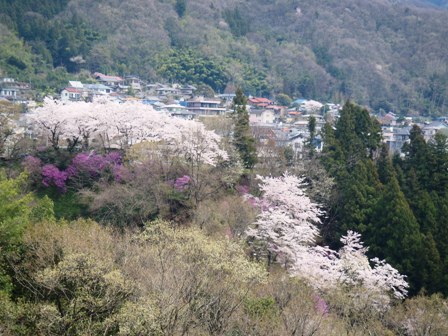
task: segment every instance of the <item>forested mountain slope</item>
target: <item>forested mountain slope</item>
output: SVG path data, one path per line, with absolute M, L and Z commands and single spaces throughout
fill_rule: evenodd
M 446 0 L 421 0 L 417 2 L 423 4 L 429 5 L 427 4 L 441 7 L 448 7 L 448 1 Z
M 18 11 L 28 19 L 24 20 L 3 9 L 21 2 L 0 1 L 3 23 L 23 37 L 45 61 L 55 66 L 64 65 L 68 71 L 76 72 L 84 68 L 89 70 L 123 74 L 137 74 L 146 79 L 159 80 L 193 81 L 188 66 L 181 71 L 176 67 L 180 59 L 187 58 L 194 63 L 208 62 L 215 68 L 219 85 L 210 85 L 218 91 L 224 90 L 226 83 L 242 84 L 247 94 L 268 95 L 284 92 L 292 96 L 339 101 L 350 98 L 377 110 L 381 108 L 402 113 L 429 114 L 447 114 L 448 48 L 445 40 L 448 35 L 448 11 L 431 6 L 416 6 L 409 2 L 384 0 L 360 1 L 265 0 L 196 0 L 131 0 L 124 2 L 116 0 L 72 0 L 58 2 L 58 11 L 43 10 L 37 15 L 32 7 Z M 23 28 L 17 22 L 26 22 L 27 28 Z M 185 48 L 190 48 L 190 52 L 178 52 Z

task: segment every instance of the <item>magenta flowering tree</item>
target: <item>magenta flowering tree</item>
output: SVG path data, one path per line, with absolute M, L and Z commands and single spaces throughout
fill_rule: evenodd
M 42 184 L 47 187 L 51 186 L 56 187 L 59 191 L 64 192 L 67 190 L 66 182 L 68 177 L 68 174 L 64 171 L 59 170 L 57 167 L 51 164 L 47 164 L 42 167 Z
M 79 189 L 88 186 L 102 178 L 106 178 L 118 182 L 125 182 L 131 178 L 131 174 L 127 168 L 122 165 L 122 155 L 118 152 L 114 152 L 104 155 L 100 155 L 93 152 L 88 153 L 82 153 L 78 154 L 72 159 L 70 164 L 65 170 L 61 170 L 53 164 L 47 164 L 42 167 L 42 161 L 38 158 L 30 156 L 26 157 L 22 163 L 23 166 L 36 181 L 40 180 L 45 187 L 55 187 L 61 192 L 66 192 L 68 187 Z
M 122 155 L 118 152 L 114 152 L 104 155 L 97 154 L 93 152 L 88 153 L 82 153 L 78 154 L 72 159 L 71 163 L 66 170 L 70 184 L 77 189 L 88 186 L 103 177 L 108 177 L 117 182 L 121 182 L 125 180 L 127 176 L 127 169 L 122 164 Z

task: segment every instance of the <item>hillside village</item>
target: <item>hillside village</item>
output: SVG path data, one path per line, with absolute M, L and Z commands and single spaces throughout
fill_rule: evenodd
M 190 119 L 210 118 L 229 115 L 232 111 L 232 101 L 235 95 L 231 91 L 209 97 L 205 97 L 194 85 L 182 84 L 150 83 L 135 76 L 124 76 L 106 75 L 95 71 L 87 84 L 76 80 L 70 80 L 55 98 L 63 102 L 85 101 L 90 102 L 100 97 L 107 97 L 118 102 L 133 101 L 139 101 L 144 104 L 151 105 L 156 111 L 160 111 L 179 118 Z M 298 155 L 304 151 L 305 145 L 309 138 L 308 124 L 310 117 L 314 117 L 316 121 L 316 136 L 313 141 L 313 145 L 318 152 L 322 149 L 322 140 L 319 133 L 326 121 L 335 122 L 338 118 L 341 104 L 326 103 L 300 98 L 294 100 L 287 106 L 282 106 L 274 99 L 249 96 L 246 108 L 249 114 L 249 119 L 252 132 L 259 145 L 273 143 L 278 147 L 291 146 Z M 385 112 L 376 116 L 382 127 L 383 141 L 388 144 L 391 152 L 399 154 L 404 143 L 409 142 L 409 135 L 413 124 L 417 124 L 422 129 L 426 140 L 430 140 L 438 131 L 448 135 L 448 118 L 441 117 L 425 120 L 421 118 L 415 119 L 411 117 L 399 117 L 392 112 Z M 33 99 L 36 95 L 30 83 L 19 82 L 12 78 L 0 78 L 0 100 L 7 101 L 22 105 L 26 111 L 37 106 Z M 22 132 L 30 134 L 30 129 Z

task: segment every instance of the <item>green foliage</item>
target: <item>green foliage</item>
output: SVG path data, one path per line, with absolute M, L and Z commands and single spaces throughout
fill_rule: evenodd
M 370 247 L 370 252 L 381 259 L 385 259 L 400 271 L 407 275 L 413 287 L 411 290 L 415 291 L 421 288 L 421 264 L 420 260 L 423 251 L 422 240 L 418 224 L 406 199 L 399 186 L 395 176 L 392 176 L 387 184 L 381 197 L 376 203 L 372 221 L 368 228 L 365 237 L 366 244 Z
M 422 232 L 424 252 L 422 253 L 421 270 L 421 283 L 429 293 L 440 291 L 447 294 L 448 288 L 445 281 L 447 277 L 446 263 L 448 250 L 445 242 L 448 236 L 446 218 L 448 214 L 448 209 L 446 205 L 448 172 L 446 168 L 448 164 L 448 149 L 445 135 L 437 134 L 431 142 L 427 143 L 424 138 L 422 130 L 415 125 L 410 132 L 410 143 L 402 147 L 405 154 L 404 159 L 395 159 L 397 166 L 402 175 L 400 180 L 401 186 Z
M 157 62 L 159 66 L 158 71 L 161 76 L 171 81 L 194 84 L 204 84 L 208 85 L 218 92 L 222 91 L 227 83 L 228 78 L 224 68 L 219 62 L 210 58 L 202 56 L 191 49 L 172 49 L 168 52 L 161 55 L 160 54 Z
M 269 95 L 270 91 L 267 81 L 267 76 L 265 71 L 259 70 L 252 66 L 244 65 L 243 67 L 243 71 L 242 75 L 243 79 L 242 88 L 246 93 L 258 96 L 265 96 Z
M 13 1 L 9 3 L 2 1 L 0 4 L 0 12 L 4 13 L 10 19 L 6 21 L 12 23 L 9 28 L 13 29 L 33 47 L 34 51 L 42 55 L 48 53 L 52 55 L 44 57 L 48 61 L 52 61 L 54 66 L 65 66 L 69 72 L 74 72 L 79 71 L 81 64 L 86 61 L 82 58 L 87 56 L 94 42 L 99 39 L 99 34 L 76 16 L 72 16 L 71 20 L 66 22 L 51 19 L 64 9 L 69 1 L 65 0 L 59 0 L 57 1 L 42 1 L 37 4 L 30 1 Z M 27 67 L 27 63 L 20 58 L 13 58 L 8 62 L 12 65 L 17 67 L 23 71 Z
M 283 93 L 276 95 L 276 101 L 279 105 L 284 106 L 289 106 L 292 102 L 292 98 L 287 95 Z
M 30 75 L 34 72 L 34 66 L 33 62 L 34 58 L 31 51 L 31 48 L 25 45 L 23 41 L 18 38 L 4 26 L 0 23 L 0 29 L 2 32 L 0 35 L 0 69 L 11 76 L 14 76 L 23 79 Z
M 175 5 L 175 9 L 178 16 L 182 18 L 185 14 L 187 7 L 187 1 L 185 0 L 176 0 Z
M 374 208 L 380 196 L 381 186 L 372 161 L 368 159 L 354 163 L 353 169 L 345 175 L 340 175 L 336 178 L 339 197 L 336 204 L 337 210 L 335 210 L 339 215 L 339 223 L 340 227 L 337 230 L 337 236 L 344 234 L 348 230 L 354 230 L 362 234 L 364 239 L 369 239 L 364 234 L 369 224 L 373 221 L 372 214 Z
M 315 151 L 314 142 L 316 135 L 316 119 L 314 116 L 310 116 L 308 121 L 308 125 L 309 137 L 307 147 L 308 145 L 310 157 L 311 156 L 313 156 Z
M 57 334 L 78 335 L 87 332 L 100 332 L 103 328 L 104 320 L 118 311 L 132 292 L 132 288 L 130 284 L 118 270 L 113 269 L 108 261 L 103 260 L 99 261 L 90 256 L 83 254 L 69 254 L 54 267 L 48 267 L 36 275 L 36 285 L 41 287 L 42 302 L 36 308 L 43 318 L 38 323 L 37 328 L 46 333 Z
M 43 220 L 50 220 L 54 218 L 53 207 L 53 203 L 47 198 L 43 198 L 42 200 L 36 199 L 32 193 L 26 192 L 27 180 L 27 176 L 24 172 L 16 178 L 7 178 L 2 170 L 0 172 L 0 256 L 0 292 L 10 292 L 13 288 L 10 280 L 11 266 L 7 261 L 8 258 L 19 251 L 23 234 L 28 226 L 36 221 Z
M 247 314 L 253 318 L 269 319 L 273 317 L 278 314 L 277 309 L 274 298 L 270 297 L 266 297 L 268 298 L 263 298 L 247 299 L 244 304 L 245 312 Z
M 249 125 L 249 115 L 246 109 L 247 100 L 240 88 L 237 88 L 236 95 L 233 100 L 234 111 L 233 112 L 234 127 L 233 136 L 233 142 L 241 157 L 243 164 L 246 169 L 252 169 L 257 161 L 257 157 L 255 145 L 255 140 L 251 132 Z
M 223 17 L 229 26 L 230 29 L 232 33 L 235 37 L 239 37 L 244 36 L 250 31 L 250 26 L 248 20 L 242 15 L 241 14 L 239 9 L 237 8 L 232 9 L 234 10 L 228 9 L 224 10 L 223 15 Z
M 169 223 L 161 221 L 148 223 L 143 232 L 126 231 L 119 233 L 89 221 L 68 222 L 44 222 L 33 225 L 24 235 L 24 253 L 15 262 L 14 280 L 22 285 L 21 291 L 16 291 L 9 297 L 0 292 L 0 332 L 4 335 L 180 335 L 312 335 L 318 336 L 373 333 L 377 335 L 410 334 L 415 330 L 432 330 L 443 336 L 448 329 L 445 300 L 439 296 L 413 298 L 402 303 L 398 302 L 384 314 L 369 302 L 369 294 L 356 289 L 344 290 L 336 288 L 322 297 L 307 285 L 279 270 L 267 274 L 262 266 L 248 259 L 243 243 L 230 237 L 211 238 L 198 228 L 173 226 Z
M 335 126 L 335 131 L 329 123 L 324 127 L 324 146 L 322 160 L 327 171 L 336 179 L 338 197 L 334 210 L 338 215 L 339 229 L 333 228 L 333 240 L 348 230 L 353 230 L 364 233 L 371 220 L 372 210 L 380 196 L 380 182 L 372 159 L 373 153 L 380 147 L 381 134 L 378 122 L 370 116 L 367 110 L 348 101 L 342 109 L 340 117 Z
M 445 268 L 448 250 L 445 241 L 448 236 L 447 223 L 445 218 L 448 214 L 446 190 L 448 178 L 448 152 L 446 136 L 437 135 L 433 141 L 427 143 L 420 128 L 413 126 L 410 135 L 410 142 L 403 147 L 405 158 L 395 156 L 392 164 L 388 147 L 384 144 L 380 149 L 377 123 L 372 121 L 366 111 L 348 102 L 344 107 L 334 130 L 330 125 L 326 125 L 323 132 L 325 145 L 322 159 L 327 171 L 336 179 L 336 189 L 330 213 L 338 219 L 326 228 L 326 237 L 331 242 L 348 229 L 353 229 L 363 234 L 363 239 L 370 248 L 371 256 L 377 256 L 385 259 L 409 277 L 412 294 L 424 289 L 431 293 L 440 291 L 447 294 L 447 287 L 443 284 L 447 276 Z
M 62 219 L 73 220 L 85 215 L 86 215 L 86 206 L 80 201 L 79 196 L 76 192 L 69 191 L 69 192 L 62 194 L 56 190 L 48 190 L 47 194 L 43 197 L 49 197 L 54 203 L 54 207 L 55 217 L 58 219 Z
M 3 172 L 0 172 L 0 242 L 3 247 L 8 245 L 17 243 L 20 239 L 20 237 L 31 216 L 32 208 L 30 205 L 34 200 L 34 196 L 30 193 L 24 193 L 25 185 L 26 187 L 27 175 L 22 173 L 17 179 L 10 179 L 5 176 Z
M 403 151 L 406 156 L 405 165 L 406 165 L 405 169 L 409 172 L 412 170 L 414 171 L 416 180 L 418 187 L 428 188 L 430 184 L 430 169 L 428 164 L 431 159 L 430 154 L 429 147 L 424 138 L 422 130 L 416 125 L 414 125 L 410 132 L 410 143 L 408 143 L 403 146 Z

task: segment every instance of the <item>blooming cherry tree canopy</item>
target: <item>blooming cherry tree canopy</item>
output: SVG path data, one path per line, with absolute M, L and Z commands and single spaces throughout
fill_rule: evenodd
M 56 148 L 62 140 L 66 139 L 70 143 L 83 143 L 87 150 L 89 141 L 93 139 L 100 139 L 104 146 L 109 148 L 115 146 L 126 147 L 144 141 L 160 142 L 180 150 L 185 156 L 205 163 L 214 165 L 221 159 L 227 159 L 227 153 L 219 147 L 220 138 L 216 133 L 206 130 L 203 124 L 195 121 L 179 119 L 154 110 L 151 106 L 136 102 L 119 103 L 111 100 L 97 100 L 92 103 L 80 102 L 64 103 L 50 99 L 45 99 L 44 106 L 36 109 L 28 116 L 29 120 L 42 133 L 46 135 L 52 144 Z
M 311 285 L 322 291 L 338 287 L 363 287 L 368 293 L 376 295 L 376 299 L 384 303 L 388 302 L 389 295 L 402 300 L 406 295 L 408 286 L 403 275 L 386 262 L 375 258 L 371 260 L 373 268 L 366 255 L 368 249 L 363 245 L 360 234 L 349 230 L 341 239 L 343 246 L 338 252 L 326 247 L 318 246 L 316 240 L 319 235 L 318 225 L 320 222 L 319 217 L 322 213 L 318 205 L 312 202 L 303 191 L 303 179 L 287 174 L 281 177 L 258 177 L 261 181 L 260 189 L 263 193 L 262 198 L 252 203 L 260 206 L 261 211 L 254 225 L 246 231 L 247 235 L 256 240 L 265 242 L 269 250 L 276 255 L 284 262 L 291 274 L 308 280 Z

